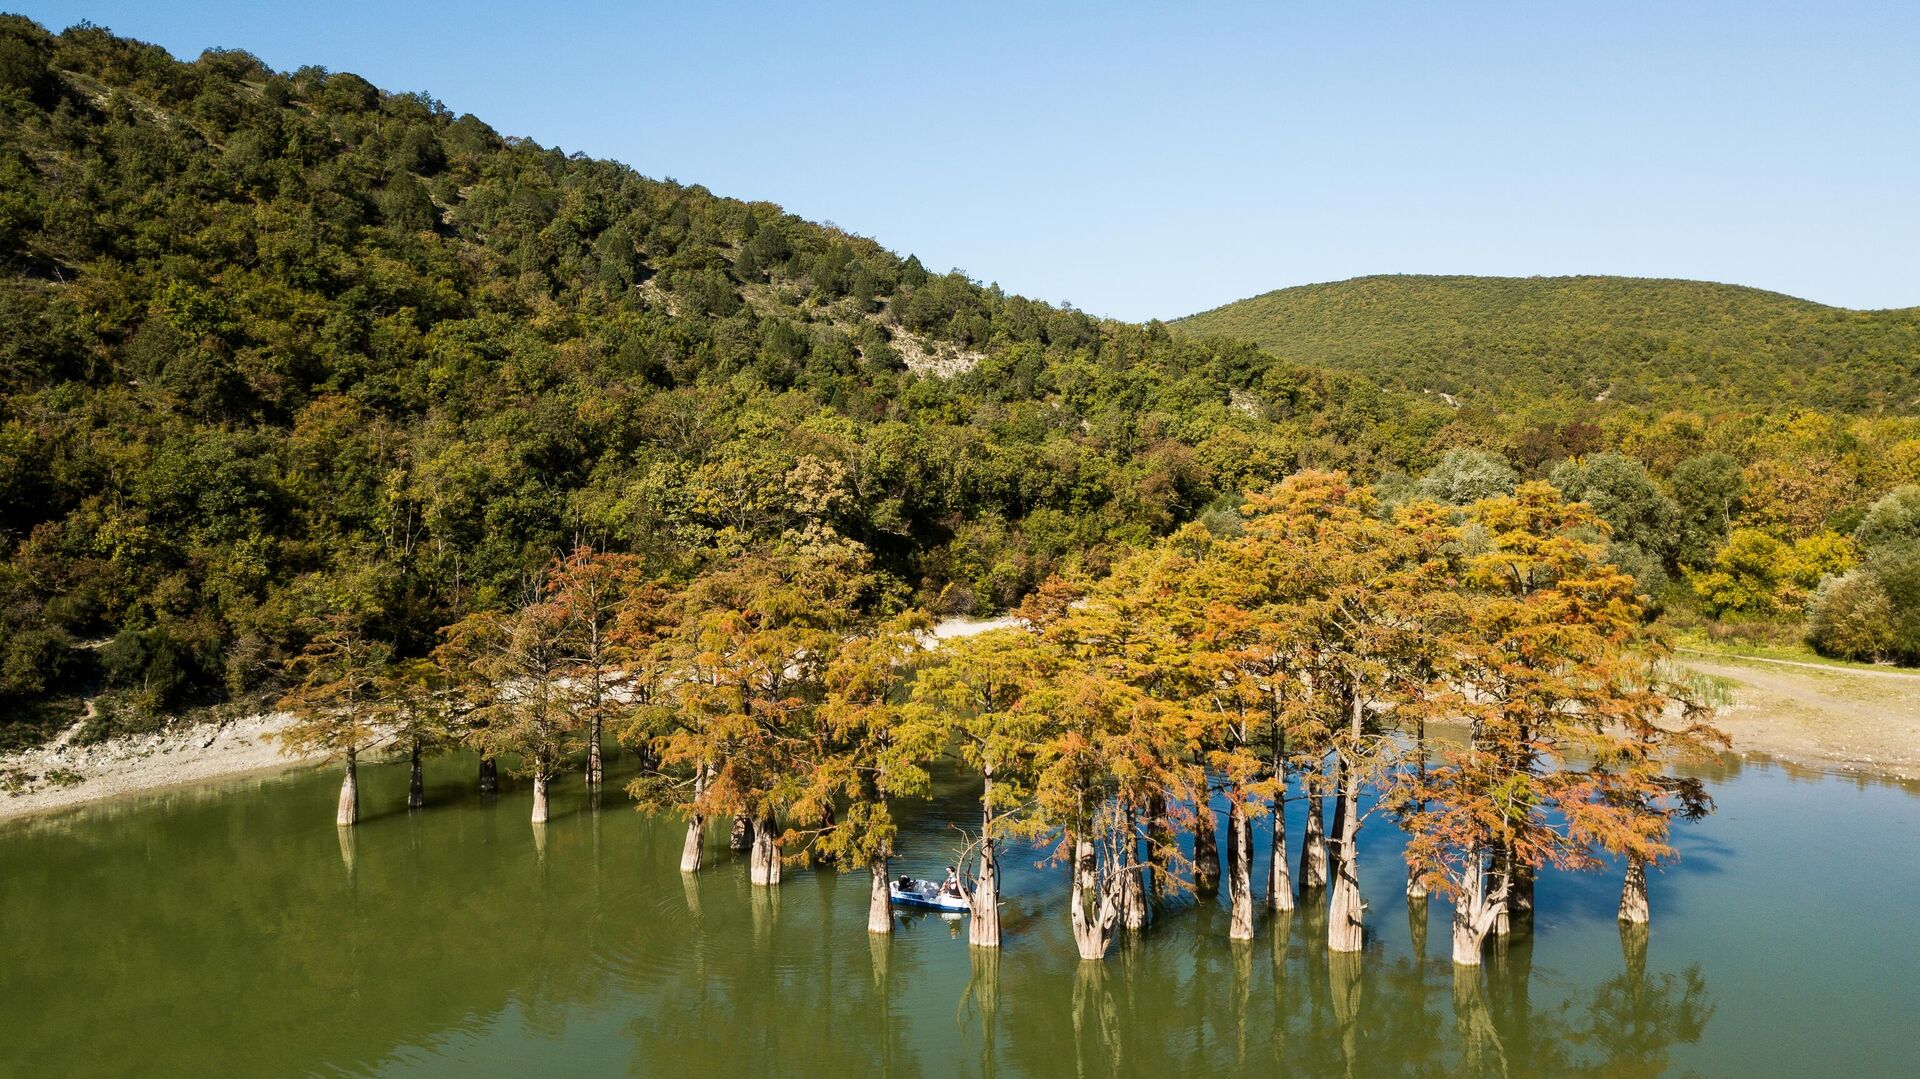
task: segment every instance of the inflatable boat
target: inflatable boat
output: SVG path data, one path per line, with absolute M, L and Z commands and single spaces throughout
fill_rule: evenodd
M 938 882 L 903 876 L 889 882 L 890 899 L 894 905 L 956 913 L 966 913 L 969 909 L 968 899 L 963 895 L 943 890 Z

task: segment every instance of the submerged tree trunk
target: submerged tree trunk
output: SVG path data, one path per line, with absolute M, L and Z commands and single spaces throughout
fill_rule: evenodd
M 1618 921 L 1635 925 L 1644 925 L 1650 921 L 1650 909 L 1647 885 L 1645 860 L 1633 855 L 1628 861 L 1618 912 Z
M 978 878 L 972 893 L 969 933 L 969 944 L 976 947 L 999 948 L 1001 940 L 998 910 L 998 866 L 992 838 L 983 839 Z
M 1229 934 L 1230 940 L 1252 940 L 1254 927 L 1251 875 L 1251 825 L 1245 808 L 1236 790 L 1229 809 L 1229 843 L 1228 886 L 1231 912 Z
M 1095 846 L 1090 840 L 1080 836 L 1075 842 L 1074 867 L 1070 902 L 1073 933 L 1081 960 L 1103 960 L 1107 948 L 1110 929 L 1115 919 L 1114 902 L 1111 888 L 1102 885 Z
M 1120 881 L 1121 897 L 1121 922 L 1125 928 L 1135 931 L 1146 929 L 1149 918 L 1149 908 L 1138 850 L 1139 844 L 1134 811 L 1129 807 L 1124 813 L 1124 855 L 1120 868 L 1124 878 Z
M 889 859 L 883 854 L 875 858 L 870 864 L 871 884 L 868 929 L 870 933 L 883 934 L 890 933 L 892 928 L 889 887 Z
M 1342 762 L 1336 757 L 1334 766 L 1332 788 L 1335 793 L 1331 826 L 1326 833 L 1323 842 L 1326 853 L 1327 879 L 1330 883 L 1338 880 L 1342 859 L 1347 855 L 1342 846 L 1344 839 L 1344 827 L 1349 806 L 1343 795 L 1345 770 Z
M 1476 928 L 1474 913 L 1476 904 L 1463 901 L 1456 903 L 1451 925 L 1452 933 L 1452 962 L 1460 966 L 1479 966 L 1481 962 L 1481 952 L 1484 933 Z
M 1537 879 L 1536 869 L 1519 858 L 1509 856 L 1508 867 L 1511 874 L 1508 897 L 1505 905 L 1512 922 L 1523 931 L 1531 929 L 1534 911 L 1535 886 Z
M 356 825 L 359 818 L 359 805 L 357 781 L 357 746 L 349 745 L 346 752 L 345 769 L 337 806 L 336 822 L 337 826 L 350 827 Z
M 549 777 L 545 766 L 538 766 L 533 775 L 533 799 L 531 821 L 536 824 L 545 824 L 549 818 L 548 793 Z
M 1416 723 L 1415 738 L 1417 769 L 1417 783 L 1424 787 L 1428 774 L 1428 759 L 1426 725 L 1425 720 L 1420 718 Z M 1409 862 L 1406 895 L 1410 901 L 1417 900 L 1425 902 L 1429 895 L 1429 888 L 1423 876 Z M 1424 802 L 1417 801 L 1413 804 L 1411 816 L 1417 816 L 1425 811 Z M 1424 936 L 1424 912 L 1421 921 L 1423 940 Z
M 1468 857 L 1470 865 L 1460 892 L 1455 898 L 1452 926 L 1452 960 L 1458 966 L 1480 966 L 1484 941 L 1503 913 L 1505 905 L 1506 882 L 1502 879 L 1490 894 L 1487 887 L 1486 875 L 1478 864 L 1481 860 L 1480 852 L 1476 851 Z
M 751 884 L 772 887 L 777 886 L 781 883 L 782 864 L 781 851 L 778 843 L 775 820 L 771 811 L 766 811 L 757 822 L 753 830 L 752 851 L 750 859 L 750 880 Z
M 1149 803 L 1147 833 L 1153 897 L 1157 900 L 1163 900 L 1177 893 L 1177 887 L 1169 867 L 1169 855 L 1175 848 L 1174 829 L 1168 815 L 1165 795 L 1156 794 Z
M 976 947 L 998 948 L 1000 944 L 1000 928 L 998 912 L 998 867 L 993 833 L 995 816 L 992 800 L 992 768 L 989 764 L 984 770 L 985 787 L 982 798 L 982 828 L 978 875 L 970 897 L 969 944 Z
M 1217 895 L 1220 876 L 1220 860 L 1216 834 L 1216 820 L 1204 785 L 1195 807 L 1193 873 L 1195 893 L 1201 896 Z
M 1352 952 L 1361 950 L 1364 936 L 1364 906 L 1359 887 L 1357 871 L 1357 849 L 1359 777 L 1351 767 L 1342 772 L 1338 811 L 1337 856 L 1332 894 L 1329 907 L 1328 948 L 1335 952 Z
M 1286 789 L 1286 770 L 1283 735 L 1275 734 L 1272 749 L 1272 770 L 1278 782 L 1272 801 L 1272 827 L 1266 904 L 1269 910 L 1276 912 L 1288 912 L 1294 909 L 1293 887 L 1288 862 L 1285 813 Z
M 754 845 L 754 831 L 752 818 L 744 812 L 735 815 L 732 821 L 729 836 L 729 848 L 735 852 L 749 851 Z
M 680 864 L 680 872 L 688 874 L 697 873 L 702 866 L 705 823 L 705 817 L 696 811 L 690 813 Z M 694 796 L 696 806 L 705 789 L 707 776 L 705 767 L 696 771 Z
M 1324 831 L 1324 808 L 1322 795 L 1316 791 L 1307 796 L 1307 811 L 1300 860 L 1300 888 L 1303 895 L 1318 892 L 1327 886 L 1327 853 Z
M 478 787 L 481 794 L 486 795 L 493 795 L 498 793 L 499 786 L 497 761 L 490 755 L 483 755 L 479 762 Z
M 406 804 L 410 810 L 424 806 L 424 784 L 422 762 L 422 748 L 416 739 L 411 748 L 409 791 Z

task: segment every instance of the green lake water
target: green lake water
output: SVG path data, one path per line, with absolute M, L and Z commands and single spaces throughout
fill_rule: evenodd
M 524 783 L 489 801 L 472 793 L 472 761 L 452 758 L 430 769 L 428 809 L 405 811 L 403 766 L 364 768 L 365 823 L 344 839 L 331 823 L 336 775 L 312 770 L 198 787 L 0 825 L 0 1074 L 12 1076 L 576 1076 L 1533 1075 L 1920 1076 L 1920 790 L 1745 764 L 1714 777 L 1720 813 L 1681 832 L 1682 863 L 1653 877 L 1654 926 L 1647 940 L 1624 939 L 1614 920 L 1616 876 L 1544 877 L 1535 931 L 1492 955 L 1482 974 L 1458 979 L 1448 959 L 1447 905 L 1433 902 L 1422 949 L 1403 897 L 1396 830 L 1377 818 L 1363 832 L 1362 886 L 1370 905 L 1366 952 L 1330 961 L 1312 912 L 1262 922 L 1251 946 L 1230 946 L 1223 906 L 1187 902 L 1097 967 L 1078 963 L 1066 925 L 1064 874 L 1019 851 L 1008 859 L 1005 949 L 970 955 L 961 922 L 903 915 L 891 940 L 866 933 L 866 877 L 794 870 L 776 894 L 757 894 L 722 841 L 697 879 L 677 873 L 681 826 L 635 813 L 614 787 L 596 811 L 573 776 L 559 784 L 555 818 L 537 839 Z M 897 872 L 935 874 L 951 860 L 955 823 L 973 821 L 973 791 L 949 782 L 929 802 L 906 805 Z

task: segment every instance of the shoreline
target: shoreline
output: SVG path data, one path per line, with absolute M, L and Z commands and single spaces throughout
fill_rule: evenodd
M 1728 685 L 1732 701 L 1720 709 L 1715 721 L 1733 738 L 1733 756 L 1849 777 L 1920 783 L 1920 673 L 1858 671 L 1689 650 L 1682 664 Z M 72 745 L 64 736 L 44 746 L 0 756 L 0 777 L 25 776 L 23 791 L 0 790 L 0 822 L 184 786 L 294 768 L 324 759 L 324 755 L 285 756 L 272 736 L 290 721 L 284 713 L 258 713 L 214 724 L 201 723 L 84 746 Z M 1008 620 L 948 619 L 934 627 L 937 641 L 969 636 L 1008 625 Z
M 25 775 L 25 790 L 0 792 L 0 822 L 167 789 L 300 767 L 322 759 L 321 755 L 287 756 L 271 736 L 289 723 L 285 713 L 260 713 L 226 721 L 175 726 L 157 733 L 116 738 L 92 745 L 73 745 L 63 737 L 39 747 L 0 756 L 0 776 Z

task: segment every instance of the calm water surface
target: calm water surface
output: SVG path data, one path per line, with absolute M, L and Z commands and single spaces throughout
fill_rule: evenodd
M 1088 1075 L 1920 1075 L 1920 791 L 1746 764 L 1717 777 L 1718 815 L 1682 831 L 1683 863 L 1656 876 L 1651 938 L 1624 939 L 1614 920 L 1615 877 L 1546 877 L 1535 932 L 1491 958 L 1483 974 L 1457 979 L 1448 960 L 1447 905 L 1434 901 L 1424 933 L 1402 899 L 1396 830 L 1376 819 L 1363 834 L 1362 886 L 1371 905 L 1367 951 L 1329 961 L 1313 914 L 1263 921 L 1251 946 L 1230 946 L 1224 908 L 1190 903 L 1165 913 L 1144 938 L 1120 941 L 1102 968 L 1079 964 L 1066 926 L 1063 873 L 1010 857 L 1004 953 L 970 955 L 960 922 L 903 915 L 890 942 L 865 932 L 866 877 L 797 870 L 775 895 L 757 895 L 723 846 L 696 880 L 676 872 L 681 827 L 639 815 L 615 792 L 596 809 L 570 779 L 541 838 L 528 823 L 525 787 L 486 801 L 471 793 L 472 762 L 455 758 L 430 770 L 429 809 L 406 813 L 402 767 L 363 770 L 368 820 L 345 841 L 332 825 L 333 773 L 301 772 L 119 802 L 0 828 L 0 1074 L 45 1076 Z M 906 810 L 898 871 L 933 874 L 952 859 L 953 823 L 973 820 L 973 792 L 953 782 Z

